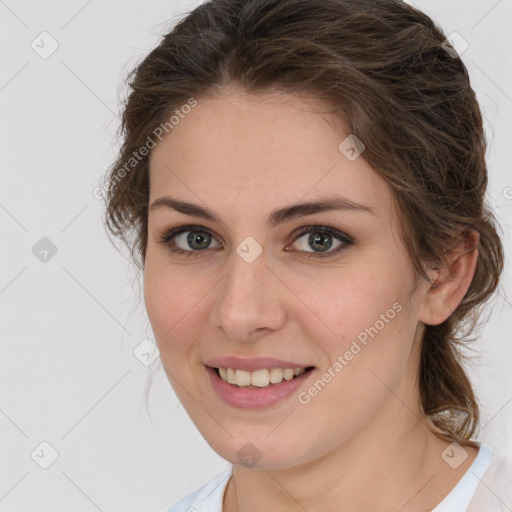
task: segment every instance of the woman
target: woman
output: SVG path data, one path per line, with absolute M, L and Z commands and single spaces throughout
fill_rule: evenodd
M 128 244 L 144 275 L 144 300 L 166 374 L 185 409 L 210 446 L 234 467 L 176 504 L 170 511 L 248 512 L 265 510 L 450 511 L 512 510 L 512 501 L 506 483 L 512 475 L 512 463 L 502 454 L 474 440 L 478 423 L 478 404 L 457 352 L 477 319 L 478 308 L 495 292 L 503 266 L 503 248 L 485 198 L 487 174 L 481 113 L 462 61 L 430 17 L 396 0 L 211 0 L 196 8 L 175 27 L 133 72 L 130 95 L 123 114 L 124 146 L 109 175 L 107 227 Z

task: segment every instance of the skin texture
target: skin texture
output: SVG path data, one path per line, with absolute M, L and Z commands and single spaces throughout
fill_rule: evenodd
M 198 98 L 198 105 L 154 148 L 150 161 L 150 202 L 167 195 L 208 207 L 222 219 L 222 223 L 189 216 L 166 207 L 149 212 L 149 234 L 144 275 L 144 294 L 147 311 L 169 381 L 195 425 L 213 449 L 235 467 L 224 498 L 224 511 L 299 510 L 317 511 L 346 510 L 411 511 L 430 510 L 446 496 L 474 460 L 477 449 L 465 448 L 469 458 L 454 470 L 440 456 L 449 444 L 434 436 L 427 428 L 420 407 L 417 379 L 423 324 L 436 324 L 445 320 L 459 304 L 471 283 L 478 253 L 469 244 L 478 244 L 478 235 L 471 231 L 449 255 L 447 268 L 429 274 L 435 286 L 416 276 L 398 232 L 395 204 L 391 190 L 362 157 L 350 162 L 337 148 L 347 135 L 319 100 L 277 93 L 253 96 L 234 89 L 225 89 L 214 99 Z M 298 361 L 317 368 L 299 391 L 305 391 L 349 348 L 357 335 L 374 324 L 397 302 L 403 307 L 306 406 L 293 397 L 265 409 L 238 409 L 225 404 L 213 390 L 202 362 L 214 356 L 267 357 Z M 335 193 L 372 209 L 373 213 L 354 211 L 329 211 L 293 219 L 270 229 L 265 220 L 273 209 L 331 196 Z M 204 227 L 213 234 L 209 247 L 190 256 L 172 253 L 161 237 L 179 222 Z M 316 256 L 320 251 L 295 231 L 302 227 L 328 224 L 355 241 L 334 255 L 340 242 L 332 236 L 331 256 Z M 263 253 L 251 264 L 238 255 L 235 248 L 249 235 L 261 245 Z M 249 442 L 257 447 L 262 456 L 252 468 L 244 467 L 236 453 Z M 195 252 L 187 242 L 186 234 L 174 240 L 184 251 Z

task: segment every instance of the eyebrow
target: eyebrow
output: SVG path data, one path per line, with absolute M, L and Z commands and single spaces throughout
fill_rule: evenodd
M 371 207 L 354 202 L 346 198 L 339 196 L 332 196 L 319 199 L 311 202 L 307 202 L 281 208 L 272 211 L 269 215 L 267 223 L 270 227 L 274 227 L 278 225 L 296 218 L 311 215 L 328 211 L 352 211 L 368 213 L 376 216 L 376 213 Z M 222 220 L 211 209 L 199 205 L 167 196 L 163 196 L 155 200 L 149 208 L 149 213 L 164 208 L 172 209 L 184 214 L 222 223 Z

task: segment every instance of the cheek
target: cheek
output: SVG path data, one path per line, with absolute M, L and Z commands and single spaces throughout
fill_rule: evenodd
M 177 349 L 186 344 L 187 338 L 191 336 L 197 322 L 192 320 L 199 310 L 198 301 L 190 282 L 177 272 L 154 264 L 149 260 L 146 265 L 144 273 L 144 296 L 147 313 L 158 345 L 161 351 Z
M 302 289 L 310 291 L 304 302 L 314 305 L 315 316 L 304 317 L 301 325 L 310 338 L 321 347 L 325 355 L 321 371 L 336 375 L 332 380 L 337 382 L 330 387 L 334 403 L 343 403 L 347 410 L 357 411 L 361 407 L 365 408 L 369 404 L 375 405 L 386 396 L 386 389 L 375 375 L 393 383 L 408 365 L 416 325 L 414 304 L 410 298 L 413 274 L 407 272 L 407 267 L 390 266 L 383 263 L 359 268 L 358 272 L 337 272 L 337 276 L 323 280 L 315 288 L 302 283 Z
M 155 335 L 157 339 L 156 341 L 160 342 L 161 333 L 164 326 L 168 321 L 170 326 L 169 317 L 165 312 L 172 312 L 171 301 L 171 297 L 168 292 L 169 288 L 165 278 L 162 278 L 161 274 L 153 264 L 150 257 L 147 257 L 144 272 L 144 297 L 146 310 Z
M 304 290 L 299 295 L 305 304 L 309 306 L 316 318 L 310 326 L 316 329 L 323 323 L 322 332 L 329 338 L 333 338 L 333 343 L 337 339 L 342 346 L 376 324 L 379 331 L 387 330 L 391 323 L 396 324 L 400 316 L 398 309 L 404 308 L 408 290 L 407 284 L 397 276 L 374 267 L 371 271 L 362 269 L 356 273 L 345 274 L 341 271 L 334 273 L 330 276 L 326 275 L 321 281 L 301 282 L 296 289 Z

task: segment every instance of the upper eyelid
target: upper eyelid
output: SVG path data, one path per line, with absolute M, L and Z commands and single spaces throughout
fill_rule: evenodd
M 289 235 L 294 237 L 291 242 L 294 242 L 300 238 L 308 234 L 308 230 L 314 231 L 315 229 L 319 231 L 323 230 L 330 234 L 335 238 L 344 243 L 353 243 L 354 241 L 352 237 L 339 229 L 328 224 L 316 223 L 304 225 L 293 230 L 293 233 Z M 165 243 L 165 238 L 168 238 L 168 233 L 172 233 L 167 241 L 168 243 L 177 236 L 192 231 L 203 231 L 208 233 L 219 242 L 218 238 L 219 236 L 223 244 L 224 242 L 221 236 L 216 234 L 213 230 L 205 226 L 185 224 L 183 225 L 178 225 L 164 232 L 161 238 Z M 187 251 L 190 252 L 202 252 L 200 251 Z M 333 233 L 329 233 L 330 230 Z
M 191 231 L 204 231 L 222 239 L 222 236 L 218 235 L 214 230 L 208 227 L 200 225 L 188 224 L 179 225 L 179 224 L 174 227 L 164 230 L 163 236 L 166 236 L 167 234 L 172 232 L 173 236 L 186 232 Z M 304 225 L 294 229 L 293 232 L 299 234 L 300 236 L 302 231 L 306 231 L 308 229 L 316 229 L 321 230 L 321 229 L 334 231 L 343 236 L 350 238 L 350 236 L 341 230 L 326 223 L 314 223 L 310 224 Z

